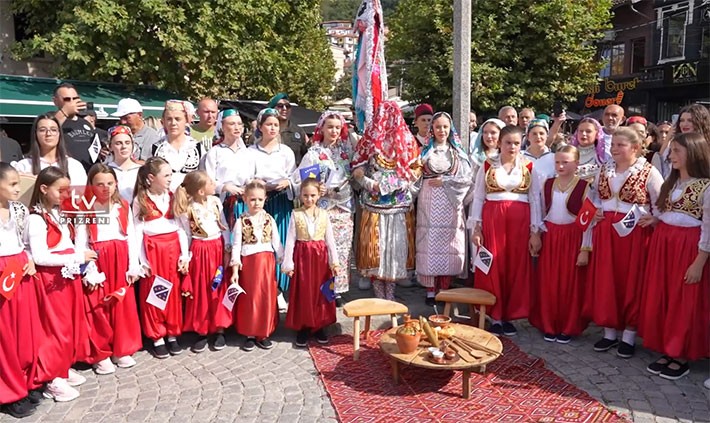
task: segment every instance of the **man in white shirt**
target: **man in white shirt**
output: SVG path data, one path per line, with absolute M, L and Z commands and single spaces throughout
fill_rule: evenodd
M 137 100 L 129 98 L 124 98 L 119 101 L 117 111 L 110 115 L 118 117 L 121 124 L 128 126 L 133 134 L 134 142 L 134 146 L 133 159 L 141 163 L 152 156 L 152 148 L 155 143 L 159 141 L 160 137 L 156 130 L 146 125 L 143 118 L 143 108 Z
M 498 119 L 506 123 L 506 126 L 516 126 L 518 123 L 518 116 L 517 112 L 515 108 L 511 106 L 503 106 L 498 113 Z
M 618 105 L 609 105 L 604 109 L 604 113 L 602 118 L 603 124 L 605 161 L 609 160 L 611 157 L 610 149 L 612 136 L 616 130 L 624 120 L 624 109 Z

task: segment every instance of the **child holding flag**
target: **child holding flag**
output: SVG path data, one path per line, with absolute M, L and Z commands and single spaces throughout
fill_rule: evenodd
M 641 294 L 649 242 L 651 236 L 650 217 L 640 220 L 640 215 L 658 214 L 656 205 L 663 179 L 661 174 L 641 156 L 642 148 L 640 134 L 629 128 L 623 127 L 617 129 L 612 138 L 611 149 L 612 158 L 603 166 L 594 184 L 599 202 L 593 232 L 594 253 L 591 257 L 590 267 L 588 271 L 586 299 L 584 314 L 604 329 L 603 338 L 593 345 L 596 352 L 604 352 L 618 345 L 617 356 L 624 358 L 631 358 L 635 351 L 635 339 L 638 322 Z M 618 331 L 623 331 L 621 341 L 618 340 Z
M 546 180 L 543 185 L 542 196 L 542 242 L 537 269 L 538 282 L 533 289 L 533 302 L 530 319 L 531 324 L 543 332 L 545 341 L 565 344 L 570 342 L 572 337 L 580 335 L 587 325 L 580 315 L 584 300 L 583 289 L 591 242 L 591 232 L 588 228 L 594 215 L 594 209 L 588 197 L 589 183 L 575 175 L 580 158 L 577 148 L 568 144 L 558 149 L 554 155 L 557 176 Z
M 329 341 L 323 329 L 336 321 L 336 310 L 333 293 L 330 285 L 339 268 L 335 239 L 327 211 L 315 206 L 319 198 L 320 183 L 315 179 L 306 179 L 301 183 L 300 196 L 303 206 L 292 213 L 289 224 L 286 240 L 284 260 L 281 269 L 292 278 L 289 307 L 286 319 L 286 326 L 297 331 L 296 346 L 305 347 L 312 331 L 318 343 L 325 344 Z
M 223 212 L 222 204 L 215 195 L 216 183 L 203 171 L 195 171 L 187 174 L 175 194 L 175 211 L 186 234 L 190 245 L 191 263 L 188 276 L 183 282 L 182 291 L 187 298 L 185 302 L 184 331 L 192 331 L 201 335 L 190 350 L 196 353 L 202 352 L 207 348 L 208 334 L 214 334 L 213 346 L 216 351 L 225 348 L 224 329 L 232 324 L 232 312 L 221 304 L 227 288 L 228 283 L 222 283 L 224 268 L 228 260 L 225 243 L 231 247 L 229 230 Z

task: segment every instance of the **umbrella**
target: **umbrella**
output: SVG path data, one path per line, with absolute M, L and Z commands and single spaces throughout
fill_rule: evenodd
M 384 53 L 384 31 L 383 14 L 380 0 L 363 0 L 358 10 L 355 21 L 355 29 L 359 36 L 356 51 L 353 74 L 353 103 L 357 117 L 357 126 L 361 131 L 371 122 L 374 112 L 378 108 L 379 104 L 387 98 L 387 78 Z

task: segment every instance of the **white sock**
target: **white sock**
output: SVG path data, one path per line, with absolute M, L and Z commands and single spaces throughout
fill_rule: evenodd
M 163 338 L 160 338 L 154 341 L 154 346 L 160 346 L 165 344 L 165 342 Z
M 604 330 L 604 338 L 607 339 L 612 340 L 616 340 L 617 338 L 617 330 L 613 328 L 609 328 L 605 327 Z
M 500 324 L 502 324 L 502 321 L 500 320 L 491 319 L 491 322 L 490 320 L 491 325 Z
M 622 334 L 622 341 L 630 345 L 634 345 L 635 341 L 636 331 L 634 330 L 625 329 Z
M 431 291 L 430 293 L 428 290 L 426 294 L 427 298 L 435 298 L 436 294 L 435 292 Z
M 172 336 L 168 336 L 167 339 L 168 342 L 175 342 L 177 341 L 176 337 Z

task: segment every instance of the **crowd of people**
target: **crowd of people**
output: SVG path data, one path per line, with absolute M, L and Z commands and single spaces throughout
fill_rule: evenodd
M 660 122 L 655 130 L 642 116 L 625 117 L 623 107 L 607 106 L 602 121 L 584 117 L 569 138 L 563 135 L 564 111 L 551 118 L 508 106 L 480 125 L 472 112 L 470 148 L 463 146 L 450 115 L 424 103 L 416 108 L 413 134 L 396 102 L 382 102 L 361 137 L 352 133 L 340 112 L 324 111 L 311 138 L 290 120 L 291 102 L 286 94 L 277 94 L 257 116 L 252 136 L 245 140 L 244 122 L 238 111 L 204 98 L 197 106 L 174 100 L 165 103 L 160 126 L 148 124 L 136 99 L 122 99 L 115 114 L 121 124 L 109 129 L 103 146 L 80 115 L 83 102 L 73 86 L 62 83 L 54 93 L 58 111 L 37 116 L 32 127 L 29 157 L 0 165 L 0 272 L 3 276 L 0 309 L 0 405 L 17 418 L 31 414 L 42 397 L 66 402 L 77 398 L 85 377 L 71 368 L 77 362 L 89 363 L 100 376 L 136 365 L 133 355 L 148 337 L 152 354 L 160 360 L 184 351 L 177 338 L 187 331 L 199 334 L 191 349 L 195 353 L 226 348 L 224 331 L 232 327 L 245 338 L 242 350 L 269 349 L 281 310 L 299 348 L 307 346 L 310 336 L 323 345 L 328 343 L 327 327 L 336 321 L 336 308 L 350 287 L 351 264 L 363 278 L 357 286 L 394 301 L 396 287 L 413 279 L 426 288 L 426 304 L 434 304 L 437 291 L 449 288 L 454 278 L 464 279 L 495 295 L 489 330 L 496 335 L 515 336 L 515 320 L 528 319 L 548 342 L 568 343 L 594 321 L 604 332 L 593 348 L 600 353 L 615 348 L 619 358 L 633 357 L 637 332 L 644 338 L 644 346 L 662 354 L 647 370 L 672 381 L 689 373 L 688 361 L 710 356 L 710 112 L 697 103 L 680 109 L 677 122 Z M 21 175 L 37 176 L 28 206 L 19 202 Z

